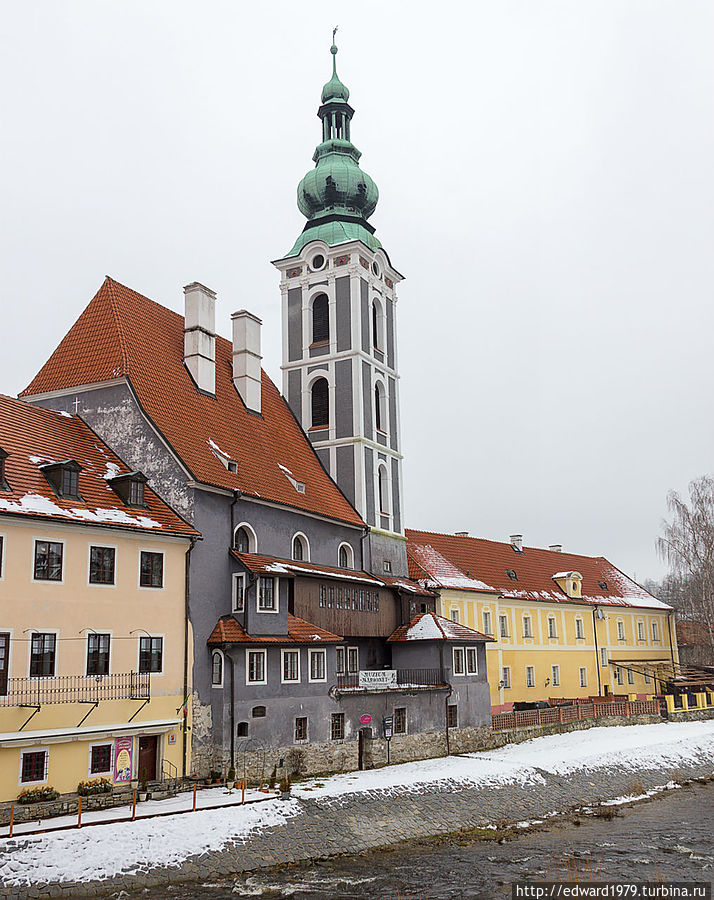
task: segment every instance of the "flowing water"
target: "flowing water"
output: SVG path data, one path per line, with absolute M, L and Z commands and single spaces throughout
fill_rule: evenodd
M 468 835 L 400 844 L 394 849 L 247 874 L 217 883 L 183 884 L 132 894 L 132 899 L 141 897 L 159 900 L 221 900 L 289 898 L 293 900 L 325 900 L 329 898 L 391 900 L 452 900 L 511 897 L 510 885 L 515 880 L 588 881 L 714 881 L 714 783 L 683 788 L 661 795 L 658 799 L 617 810 L 611 820 L 580 815 L 578 825 L 571 819 L 551 826 L 548 830 L 530 831 L 505 842 L 470 840 Z

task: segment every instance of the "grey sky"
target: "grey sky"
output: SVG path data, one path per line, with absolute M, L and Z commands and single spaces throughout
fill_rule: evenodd
M 407 277 L 400 290 L 399 341 L 407 522 L 414 528 L 469 532 L 498 540 L 522 531 L 526 544 L 564 543 L 566 550 L 604 555 L 641 579 L 663 571 L 654 549 L 667 490 L 713 469 L 714 417 L 711 413 L 714 258 L 714 54 L 714 6 L 707 0 L 632 0 L 404 3 L 159 1 L 6 2 L 0 22 L 2 102 L 0 256 L 3 316 L 0 391 L 14 395 L 25 386 L 99 287 L 105 273 L 174 309 L 182 309 L 182 285 L 198 279 L 219 292 L 219 330 L 228 335 L 230 311 L 245 306 L 263 318 L 264 366 L 280 384 L 280 315 L 277 273 L 268 262 L 286 253 L 305 222 L 296 209 L 295 191 L 319 139 L 318 94 L 330 71 L 331 27 L 340 25 L 338 67 L 356 110 L 352 135 L 382 196 L 372 221 L 394 265 Z

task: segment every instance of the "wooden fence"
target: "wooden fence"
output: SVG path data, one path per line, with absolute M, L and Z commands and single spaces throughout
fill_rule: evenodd
M 501 731 L 537 725 L 564 724 L 574 721 L 612 717 L 623 717 L 660 714 L 659 702 L 655 700 L 645 700 L 598 702 L 588 701 L 548 708 L 496 714 L 492 714 L 492 729 Z

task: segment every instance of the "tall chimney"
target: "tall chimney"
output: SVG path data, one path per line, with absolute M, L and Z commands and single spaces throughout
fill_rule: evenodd
M 248 409 L 257 413 L 261 413 L 261 330 L 262 320 L 246 310 L 241 310 L 232 314 L 233 366 L 233 383 Z
M 523 535 L 519 534 L 511 534 L 510 537 L 510 542 L 516 552 L 522 552 Z
M 215 346 L 216 342 L 215 327 L 215 293 L 200 283 L 194 282 L 184 287 L 185 307 L 184 350 L 184 362 L 199 390 L 215 395 Z
M 562 544 L 551 544 L 553 545 L 549 545 L 549 550 L 553 552 L 562 552 Z

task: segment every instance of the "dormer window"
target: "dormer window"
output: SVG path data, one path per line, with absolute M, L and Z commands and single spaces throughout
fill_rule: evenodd
M 510 579 L 514 581 L 518 580 L 517 574 L 515 570 L 510 569 L 506 569 L 506 573 Z
M 82 469 L 76 461 L 71 459 L 57 463 L 48 463 L 41 465 L 40 469 L 57 496 L 63 499 L 82 500 L 79 490 L 79 473 Z
M 131 472 L 108 479 L 108 482 L 115 492 L 127 506 L 136 507 L 146 507 L 145 496 L 145 485 L 147 478 L 140 472 Z
M 599 588 L 600 587 L 603 591 L 608 590 L 608 585 L 606 581 L 598 581 Z
M 9 491 L 10 489 L 6 479 L 6 461 L 8 454 L 0 447 L 0 490 L 5 491 Z

